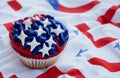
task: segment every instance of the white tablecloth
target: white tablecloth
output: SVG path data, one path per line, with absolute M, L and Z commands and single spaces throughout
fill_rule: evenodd
M 120 0 L 1 0 L 0 5 L 0 78 L 119 78 L 120 76 Z M 9 39 L 9 33 L 5 26 L 8 22 L 12 22 L 21 18 L 27 17 L 28 16 L 32 16 L 35 14 L 42 14 L 48 14 L 55 17 L 55 19 L 56 19 L 62 22 L 67 28 L 69 32 L 69 40 L 63 51 L 63 53 L 58 61 L 53 65 L 47 68 L 41 69 L 31 69 L 22 64 L 19 58 L 12 51 L 12 50 Z

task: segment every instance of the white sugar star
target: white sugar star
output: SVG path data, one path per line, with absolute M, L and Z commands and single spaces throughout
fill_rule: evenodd
M 51 24 L 48 19 L 47 17 L 43 22 L 42 20 L 42 22 L 44 26 L 45 27 Z
M 60 24 L 56 29 L 52 29 L 51 32 L 54 32 L 57 36 L 61 33 L 65 31 L 64 30 L 60 28 Z
M 57 78 L 75 78 L 75 77 L 65 74 L 61 75 Z
M 32 52 L 35 47 L 41 44 L 37 42 L 35 38 L 31 41 L 33 42 L 27 43 L 27 44 L 31 46 L 30 52 L 31 51 Z
M 45 54 L 49 55 L 49 52 L 48 52 L 51 48 L 52 47 L 48 47 L 44 44 L 43 43 L 43 48 L 38 51 L 41 52 L 42 52 L 42 56 L 43 58 Z
M 57 43 L 53 40 L 52 36 L 47 40 L 45 41 L 49 44 L 50 48 L 52 44 L 56 44 Z
M 28 19 L 23 22 L 25 24 L 25 28 L 28 29 L 28 27 L 31 28 L 31 25 L 32 23 L 29 17 Z
M 22 31 L 24 30 L 21 30 L 21 34 L 17 37 L 21 40 L 23 46 L 24 46 L 25 38 L 28 36 Z
M 44 34 L 42 33 L 46 33 L 39 25 L 39 29 L 38 30 L 34 30 L 38 33 L 38 35 Z

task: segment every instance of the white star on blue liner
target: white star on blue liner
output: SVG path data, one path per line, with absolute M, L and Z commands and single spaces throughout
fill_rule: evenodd
M 46 42 L 50 45 L 48 46 L 52 46 L 52 44 L 56 44 L 56 43 L 53 39 L 51 35 L 49 39 L 44 42 Z
M 55 29 L 51 29 L 51 32 L 54 32 L 57 36 L 61 33 L 65 31 L 62 29 L 61 28 L 59 24 L 58 27 Z
M 46 33 L 42 28 L 42 26 L 41 28 L 40 26 L 38 30 L 35 30 L 38 34 L 39 35 Z
M 41 52 L 42 52 L 42 57 L 46 56 L 45 55 L 45 54 L 49 55 L 49 51 L 51 48 L 52 47 L 47 47 L 44 42 L 43 47 L 43 48 L 38 51 Z
M 43 22 L 42 20 L 42 22 L 44 26 L 44 28 L 48 26 L 49 25 L 51 25 L 51 21 L 50 23 L 47 17 Z
M 34 36 L 34 40 L 33 38 L 32 42 L 26 43 L 31 46 L 30 52 L 31 51 L 32 52 L 36 46 L 40 45 L 42 43 L 38 43 L 35 38 Z
M 22 47 L 23 45 L 24 47 L 25 39 L 27 36 L 24 32 L 25 31 L 21 30 L 21 34 L 17 37 L 21 40 L 22 43 Z
M 23 22 L 23 24 L 25 24 L 26 31 L 28 28 L 31 28 L 31 25 L 32 23 L 29 17 L 28 19 Z

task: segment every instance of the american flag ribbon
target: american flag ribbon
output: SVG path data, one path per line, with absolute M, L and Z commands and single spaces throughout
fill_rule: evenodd
M 74 0 L 40 0 L 42 1 L 36 0 L 30 0 L 32 1 L 24 0 L 26 1 L 20 0 L 9 0 L 7 1 L 3 1 L 3 2 L 0 7 L 1 8 L 0 13 L 1 14 L 0 19 L 1 19 L 0 26 L 0 58 L 0 78 L 119 78 L 120 74 L 120 22 L 119 18 L 120 16 L 120 1 L 118 0 L 113 0 L 109 1 L 105 0 L 78 0 L 80 1 Z M 65 24 L 69 31 L 70 38 L 59 60 L 53 65 L 47 68 L 41 69 L 31 69 L 22 64 L 19 58 L 12 51 L 12 49 L 9 42 L 9 35 L 8 35 L 11 30 L 14 21 L 21 19 L 25 17 L 30 17 L 38 13 L 43 13 L 52 15 Z

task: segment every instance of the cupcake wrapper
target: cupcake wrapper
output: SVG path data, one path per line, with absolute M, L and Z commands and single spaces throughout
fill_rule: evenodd
M 21 55 L 20 54 L 15 52 L 21 60 L 25 65 L 31 68 L 45 68 L 54 64 L 55 62 L 56 64 L 56 62 L 60 56 L 62 54 L 59 54 L 56 56 L 46 59 L 36 59 L 25 57 Z

